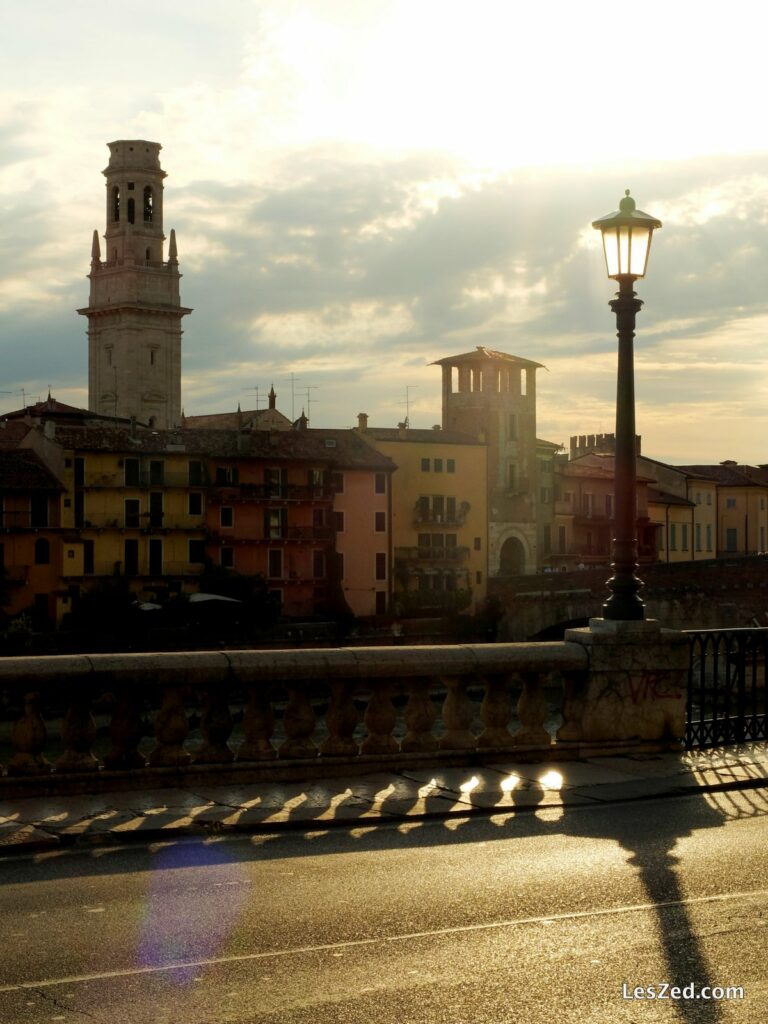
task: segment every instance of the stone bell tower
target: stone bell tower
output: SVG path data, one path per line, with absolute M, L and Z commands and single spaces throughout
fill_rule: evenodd
M 167 261 L 164 257 L 163 208 L 163 172 L 159 160 L 160 144 L 141 140 L 123 140 L 109 143 L 110 157 L 106 170 L 106 223 L 104 260 L 102 256 L 97 230 L 93 234 L 89 305 L 77 312 L 88 317 L 89 359 L 89 409 L 104 414 L 129 417 L 162 429 L 181 424 L 181 319 L 192 310 L 180 305 L 178 261 L 175 234 L 171 230 Z

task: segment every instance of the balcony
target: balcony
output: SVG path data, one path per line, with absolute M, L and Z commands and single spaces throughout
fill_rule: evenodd
M 75 524 L 75 529 L 92 530 L 114 529 L 125 530 L 139 530 L 144 532 L 176 530 L 189 531 L 203 531 L 206 527 L 205 521 L 202 517 L 193 516 L 175 515 L 171 517 L 165 513 L 154 513 L 144 512 L 137 515 L 125 516 L 118 516 L 107 514 L 92 514 Z
M 459 508 L 442 509 L 438 511 L 424 506 L 420 501 L 414 507 L 414 514 L 413 525 L 417 526 L 424 525 L 461 526 L 465 524 L 467 515 L 471 507 L 469 502 L 460 502 Z
M 51 522 L 51 517 L 42 516 L 28 510 L 23 511 L 6 511 L 0 512 L 0 530 L 12 531 L 17 530 L 33 530 L 58 528 L 59 524 Z
M 336 491 L 329 485 L 289 484 L 220 481 L 216 481 L 213 486 L 218 489 L 237 491 L 241 498 L 248 498 L 264 501 L 330 501 Z
M 114 489 L 140 489 L 169 487 L 184 488 L 203 488 L 209 486 L 207 478 L 190 477 L 189 472 L 155 474 L 148 470 L 141 469 L 138 473 L 126 474 L 124 470 L 101 474 L 95 473 L 87 475 L 85 481 L 77 486 L 85 490 Z
M 290 542 L 317 543 L 327 544 L 333 539 L 333 530 L 329 527 L 297 526 L 288 526 L 281 529 L 276 528 L 267 535 L 256 536 L 251 533 L 240 533 L 236 527 L 222 529 L 217 527 L 209 530 L 209 537 L 215 541 L 230 542 L 230 541 L 259 543 Z
M 429 563 L 444 562 L 455 563 L 465 560 L 469 555 L 469 548 L 465 546 L 439 546 L 433 547 L 411 546 L 406 547 L 394 547 L 395 566 L 417 563 Z

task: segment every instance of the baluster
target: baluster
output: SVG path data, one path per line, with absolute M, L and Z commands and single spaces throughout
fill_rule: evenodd
M 256 683 L 250 687 L 248 702 L 245 708 L 243 722 L 244 740 L 239 748 L 237 756 L 240 761 L 270 760 L 276 758 L 277 754 L 270 740 L 274 730 L 274 715 L 270 698 L 270 689 L 261 683 Z
M 399 745 L 392 734 L 397 720 L 397 712 L 391 700 L 392 682 L 385 679 L 374 679 L 371 684 L 371 692 L 363 720 L 369 733 L 361 745 L 361 754 L 383 754 L 398 753 Z
M 549 733 L 544 726 L 547 714 L 547 703 L 541 679 L 538 673 L 521 673 L 522 683 L 522 688 L 517 705 L 517 715 L 522 727 L 513 734 L 513 742 L 517 745 L 549 746 L 552 741 Z
M 484 729 L 477 741 L 478 746 L 489 748 L 505 748 L 512 745 L 512 737 L 507 727 L 512 713 L 512 707 L 507 675 L 485 678 L 485 693 L 481 706 L 481 717 L 484 725 Z
M 283 722 L 286 738 L 277 751 L 280 758 L 303 758 L 316 757 L 319 751 L 312 738 L 315 728 L 316 716 L 304 685 L 295 686 L 288 685 L 289 699 L 285 709 Z
M 563 686 L 562 709 L 563 722 L 557 732 L 557 742 L 573 742 L 580 741 L 583 737 L 583 718 L 585 706 L 585 700 L 584 695 L 586 679 L 585 672 L 568 672 L 564 677 Z
M 184 704 L 184 692 L 182 687 L 176 686 L 165 687 L 162 704 L 155 719 L 154 728 L 156 744 L 150 755 L 149 761 L 152 766 L 186 766 L 192 758 L 183 745 L 189 730 L 189 724 Z
M 201 723 L 201 730 L 203 737 L 203 744 L 194 757 L 195 763 L 212 764 L 231 763 L 234 759 L 234 754 L 227 742 L 232 731 L 233 723 L 228 701 L 228 691 L 226 685 L 219 683 L 207 687 L 205 707 Z
M 473 717 L 473 707 L 467 692 L 466 679 L 459 676 L 451 677 L 442 677 L 441 682 L 446 686 L 447 692 L 442 711 L 442 716 L 445 730 L 440 740 L 440 748 L 456 750 L 475 749 L 478 738 L 471 732 L 470 727 Z
M 431 731 L 438 714 L 430 697 L 430 679 L 411 679 L 408 683 L 408 701 L 403 715 L 407 731 L 400 748 L 402 752 L 424 752 L 437 750 L 438 741 Z
M 329 735 L 320 748 L 321 755 L 356 755 L 358 751 L 358 743 L 352 738 L 359 719 L 359 715 L 352 698 L 352 684 L 345 681 L 333 681 L 331 685 L 331 701 L 325 719 Z
M 69 705 L 62 724 L 62 739 L 65 747 L 64 752 L 55 762 L 56 771 L 63 772 L 96 771 L 99 763 L 91 751 L 96 734 L 96 726 L 90 710 L 91 694 L 85 687 L 81 687 L 72 694 Z
M 117 694 L 117 700 L 109 728 L 111 748 L 104 758 L 105 769 L 139 769 L 146 767 L 146 757 L 137 750 L 144 733 L 141 710 L 142 698 L 135 688 L 135 684 L 128 684 L 120 688 Z
M 30 692 L 24 695 L 24 710 L 12 729 L 10 737 L 12 747 L 15 751 L 8 763 L 8 775 L 36 775 L 49 773 L 52 767 L 43 754 L 47 738 L 47 729 L 39 709 L 40 693 Z

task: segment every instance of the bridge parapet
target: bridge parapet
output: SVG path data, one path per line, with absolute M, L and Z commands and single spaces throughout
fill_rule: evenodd
M 241 651 L 0 658 L 0 737 L 0 758 L 6 766 L 0 781 L 0 795 L 149 788 L 216 781 L 298 780 L 436 765 L 471 764 L 504 760 L 553 760 L 681 745 L 685 686 L 678 685 L 687 667 L 687 642 L 678 635 L 612 636 L 595 629 L 575 632 L 566 642 L 266 651 Z

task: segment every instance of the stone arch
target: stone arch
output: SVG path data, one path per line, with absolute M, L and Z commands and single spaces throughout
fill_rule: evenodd
M 499 556 L 499 574 L 503 576 L 522 575 L 526 570 L 526 550 L 525 546 L 519 537 L 512 535 L 506 538 L 501 545 Z

